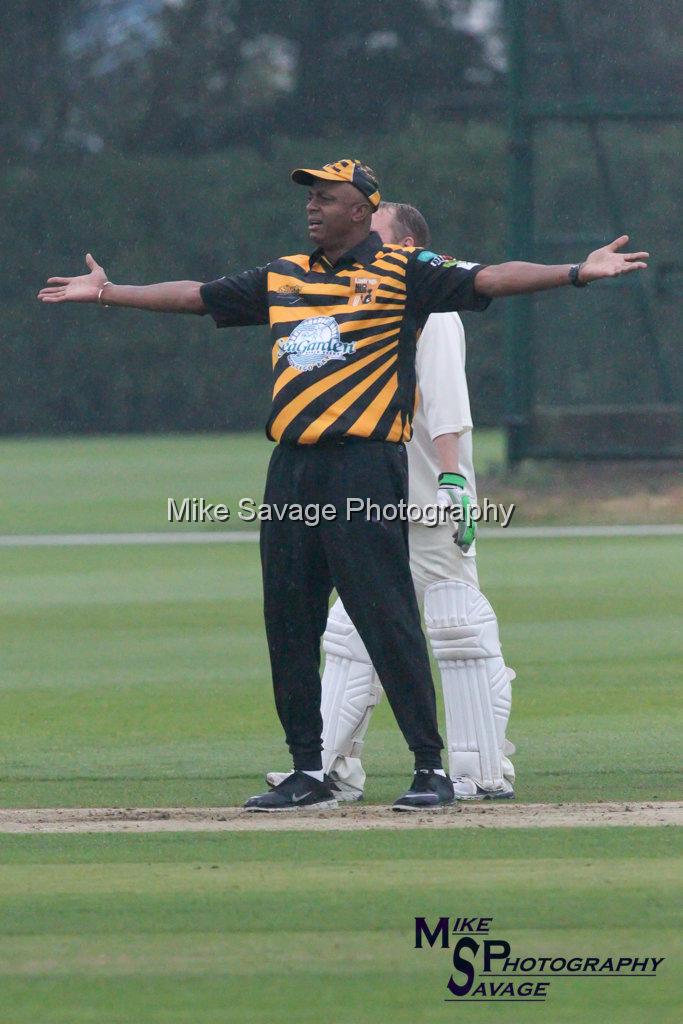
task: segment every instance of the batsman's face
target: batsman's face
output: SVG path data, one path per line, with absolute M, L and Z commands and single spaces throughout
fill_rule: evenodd
M 333 246 L 347 235 L 354 225 L 363 219 L 365 204 L 358 190 L 351 184 L 344 182 L 332 182 L 320 181 L 312 185 L 308 192 L 306 207 L 309 235 L 312 241 L 318 246 Z
M 392 214 L 389 210 L 381 208 L 373 213 L 371 225 L 371 230 L 378 233 L 385 244 L 399 244 L 402 240 L 397 237 Z

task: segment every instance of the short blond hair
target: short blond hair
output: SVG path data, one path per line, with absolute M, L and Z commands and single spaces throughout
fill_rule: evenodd
M 378 210 L 385 210 L 391 215 L 393 224 L 399 235 L 413 237 L 416 245 L 422 247 L 429 247 L 431 240 L 430 232 L 427 222 L 418 209 L 409 204 L 390 202 L 381 202 Z

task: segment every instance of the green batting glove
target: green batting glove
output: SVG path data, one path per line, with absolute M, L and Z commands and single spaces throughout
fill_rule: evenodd
M 454 541 L 464 555 L 467 552 L 476 538 L 476 524 L 472 517 L 472 500 L 465 490 L 466 480 L 461 474 L 445 472 L 438 476 L 437 505 L 455 510 L 452 518 L 456 528 L 453 535 Z

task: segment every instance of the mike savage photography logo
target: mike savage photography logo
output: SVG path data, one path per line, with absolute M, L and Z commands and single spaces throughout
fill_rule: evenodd
M 506 938 L 491 936 L 492 917 L 450 917 L 444 916 L 430 922 L 424 917 L 415 917 L 415 948 L 419 950 L 448 950 L 448 975 L 445 979 L 444 1002 L 546 1002 L 557 979 L 654 978 L 666 958 L 659 956 L 621 955 L 527 955 L 516 950 Z
M 359 517 L 369 522 L 405 521 L 431 527 L 456 524 L 467 519 L 475 523 L 497 524 L 504 528 L 509 526 L 516 507 L 513 503 L 508 505 L 492 502 L 487 498 L 477 505 L 462 506 L 420 505 L 403 500 L 393 504 L 381 505 L 366 498 L 349 497 L 342 505 L 310 503 L 306 504 L 294 503 L 271 504 L 258 502 L 252 497 L 239 498 L 236 511 L 225 502 L 211 502 L 203 498 L 187 496 L 181 499 L 167 498 L 167 522 L 172 523 L 226 523 L 235 518 L 248 523 L 291 520 L 313 527 L 338 519 L 354 520 Z

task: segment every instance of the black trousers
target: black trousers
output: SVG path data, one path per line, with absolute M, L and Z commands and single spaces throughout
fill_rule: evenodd
M 281 520 L 262 521 L 260 538 L 266 627 L 276 706 L 296 768 L 313 770 L 321 768 L 320 643 L 325 628 L 331 591 L 335 587 L 370 654 L 404 738 L 415 757 L 416 767 L 440 767 L 442 743 L 437 724 L 435 694 L 409 564 L 407 522 L 374 515 L 369 522 L 364 511 L 347 517 L 347 498 L 368 499 L 382 508 L 407 500 L 407 456 L 404 444 L 360 440 L 307 446 L 277 445 L 270 460 L 264 503 L 283 511 L 285 504 L 334 507 L 335 517 L 312 526 L 293 519 L 294 509 Z

